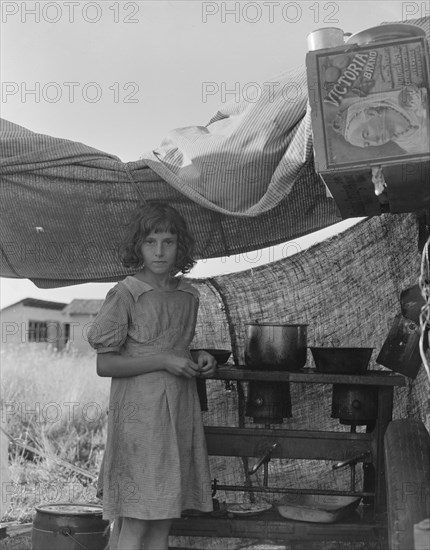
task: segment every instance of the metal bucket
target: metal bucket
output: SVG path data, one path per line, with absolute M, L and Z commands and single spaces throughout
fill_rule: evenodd
M 307 352 L 307 325 L 299 324 L 263 323 L 257 322 L 253 323 L 246 323 L 245 363 L 250 369 L 292 371 L 298 371 L 305 365 Z M 292 409 L 289 383 L 258 381 L 250 381 L 245 414 L 254 418 L 254 422 L 268 424 L 282 423 L 283 418 L 292 417 Z
M 109 539 L 109 522 L 102 519 L 102 510 L 101 506 L 86 504 L 59 503 L 44 505 L 37 507 L 32 530 L 32 550 L 103 550 L 107 547 Z

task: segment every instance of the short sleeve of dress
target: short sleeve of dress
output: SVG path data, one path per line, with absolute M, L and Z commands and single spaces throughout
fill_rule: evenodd
M 117 285 L 109 291 L 103 304 L 99 312 L 93 322 L 88 332 L 88 343 L 99 353 L 119 352 L 127 337 L 129 324 L 129 305 L 124 295 Z

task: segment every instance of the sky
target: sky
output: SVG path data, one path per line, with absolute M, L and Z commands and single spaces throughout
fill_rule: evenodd
M 395 0 L 301 1 L 211 1 L 189 0 L 10 1 L 2 0 L 1 5 L 1 116 L 33 131 L 77 141 L 116 155 L 124 161 L 135 161 L 145 152 L 156 148 L 170 129 L 194 125 L 204 125 L 224 102 L 242 100 L 249 84 L 262 82 L 296 66 L 304 64 L 307 33 L 322 27 L 338 27 L 353 33 L 389 21 L 407 20 L 425 16 L 425 2 L 410 2 Z M 340 226 L 280 246 L 235 257 L 201 261 L 191 273 L 191 277 L 205 277 L 245 269 L 295 253 L 354 222 L 349 220 Z M 112 284 L 86 284 L 56 289 L 39 289 L 28 280 L 0 278 L 0 308 L 28 297 L 65 302 L 77 298 L 103 298 Z

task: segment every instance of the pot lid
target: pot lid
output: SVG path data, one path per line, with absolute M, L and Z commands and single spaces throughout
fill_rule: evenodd
M 102 507 L 98 505 L 90 504 L 59 503 L 53 504 L 47 504 L 35 507 L 37 512 L 46 513 L 57 515 L 77 516 L 88 515 L 102 515 Z
M 356 33 L 349 37 L 346 41 L 347 44 L 351 44 L 364 45 L 370 43 L 388 40 L 393 40 L 405 38 L 426 36 L 425 31 L 421 28 L 415 25 L 401 23 L 399 24 L 392 24 L 375 26 Z

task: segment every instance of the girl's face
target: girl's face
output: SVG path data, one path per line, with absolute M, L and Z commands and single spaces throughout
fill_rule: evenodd
M 156 232 L 152 231 L 145 239 L 142 245 L 141 249 L 144 267 L 148 270 L 157 275 L 165 275 L 169 273 L 175 265 L 178 246 L 178 239 L 177 235 L 169 232 Z

